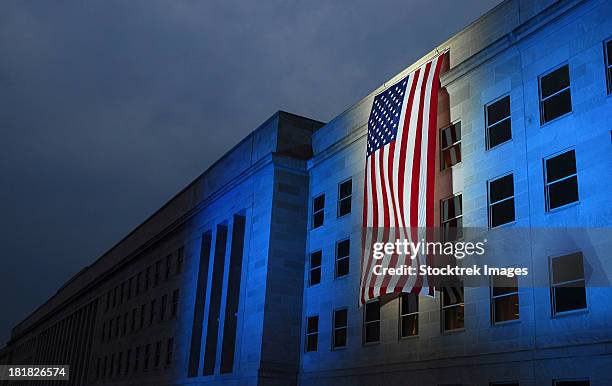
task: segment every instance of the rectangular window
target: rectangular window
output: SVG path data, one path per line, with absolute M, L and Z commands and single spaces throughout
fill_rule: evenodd
M 348 321 L 347 308 L 339 309 L 333 312 L 333 320 L 332 343 L 332 348 L 334 349 L 338 348 L 345 347 L 347 343 L 347 331 Z
M 120 375 L 122 370 L 122 360 L 123 352 L 119 352 L 117 358 L 117 375 Z
M 352 180 L 350 179 L 346 181 L 339 184 L 338 195 L 338 217 L 341 217 L 350 213 L 351 213 L 352 184 Z
M 418 335 L 418 322 L 419 302 L 419 298 L 418 294 L 410 293 L 402 293 L 399 299 L 400 305 L 400 338 L 403 338 Z
M 462 195 L 459 194 L 441 201 L 441 239 L 445 241 L 457 240 L 463 236 L 462 231 Z
M 318 339 L 318 328 L 319 316 L 312 316 L 307 318 L 306 327 L 306 335 L 305 348 L 306 352 L 317 351 Z
M 604 52 L 606 72 L 607 86 L 607 93 L 612 95 L 612 40 L 608 40 L 608 41 L 604 43 Z
M 364 344 L 376 342 L 380 341 L 380 301 L 376 300 L 365 304 L 364 308 L 363 341 Z
M 152 325 L 155 318 L 156 305 L 156 301 L 154 300 L 152 300 L 150 304 L 150 312 L 149 325 Z
M 108 311 L 110 307 L 110 290 L 109 290 L 106 295 L 106 304 L 105 311 Z
M 555 380 L 554 382 L 554 386 L 590 386 L 590 381 L 588 380 Z
M 165 280 L 168 280 L 170 276 L 171 266 L 171 255 L 167 255 L 169 256 L 166 256 L 166 260 L 165 265 L 166 265 L 165 274 Z
M 568 113 L 572 111 L 572 106 L 570 88 L 569 66 L 566 64 L 546 74 L 539 77 L 540 107 L 541 124 L 544 124 Z
M 171 317 L 174 318 L 176 317 L 178 312 L 179 294 L 179 289 L 177 289 L 173 291 L 172 300 L 172 306 L 171 313 Z
M 440 135 L 441 153 L 440 157 L 441 163 L 441 170 L 444 170 L 456 164 L 461 162 L 461 122 L 457 122 L 441 130 Z
M 104 357 L 102 369 L 102 377 L 105 378 L 106 376 L 107 371 L 107 367 L 108 357 L 105 355 Z
M 150 276 L 151 267 L 150 266 L 146 268 L 145 277 L 144 291 L 148 291 L 149 288 Z
M 157 286 L 159 284 L 160 274 L 160 270 L 161 262 L 159 259 L 155 264 L 154 284 L 154 286 Z
M 122 304 L 124 299 L 125 289 L 125 282 L 122 282 L 120 287 L 120 291 L 119 304 Z
M 139 272 L 136 277 L 136 289 L 135 291 L 137 297 L 140 293 L 140 289 L 142 280 L 142 272 Z
M 181 273 L 182 271 L 183 264 L 184 260 L 184 248 L 182 247 L 180 247 L 177 252 L 176 271 L 176 273 L 177 275 Z
M 113 323 L 113 319 L 111 319 L 109 320 L 108 329 L 108 336 L 107 341 L 110 341 L 111 339 Z
M 103 343 L 105 341 L 106 329 L 106 322 L 104 322 L 102 326 L 101 342 Z
M 140 351 L 140 346 L 137 346 L 135 349 L 134 365 L 133 370 L 135 372 L 137 371 L 139 367 Z
M 510 140 L 512 137 L 511 128 L 510 105 L 510 96 L 506 96 L 498 100 L 489 104 L 485 108 L 485 117 L 487 150 L 499 145 Z
M 151 344 L 147 344 L 145 347 L 144 354 L 144 358 L 143 369 L 144 371 L 148 370 L 149 365 L 150 349 Z
M 549 211 L 578 201 L 578 183 L 576 165 L 575 151 L 571 150 L 564 153 L 544 160 L 545 166 L 545 186 L 546 210 Z
M 321 279 L 321 269 L 322 255 L 322 251 L 315 251 L 310 254 L 309 269 L 309 285 L 312 286 L 320 283 Z
M 136 327 L 137 309 L 138 308 L 133 308 L 132 311 L 131 324 L 130 331 L 133 332 L 135 331 Z
M 154 366 L 155 368 L 159 367 L 160 363 L 161 353 L 161 341 L 157 341 L 155 347 L 155 351 Z
M 344 276 L 349 273 L 349 266 L 350 244 L 350 239 L 347 239 L 336 243 L 336 250 L 335 273 L 336 278 Z
M 140 321 L 139 328 L 141 329 L 144 327 L 145 317 L 146 304 L 142 304 L 141 306 L 140 313 Z
M 130 277 L 128 281 L 127 290 L 127 298 L 128 300 L 131 299 L 132 292 L 133 278 L 134 277 Z
M 174 339 L 172 338 L 168 338 L 167 343 L 165 366 L 167 367 L 171 366 L 173 358 L 174 344 Z
M 581 252 L 578 252 L 570 254 L 551 258 L 550 264 L 551 268 L 551 294 L 553 310 L 553 315 L 565 312 L 577 310 L 586 309 L 587 305 L 585 285 L 583 256 Z
M 120 321 L 121 317 L 119 316 L 116 317 L 115 330 L 115 338 L 118 338 L 120 329 Z
M 97 380 L 100 376 L 101 360 L 101 358 L 97 358 L 96 366 L 96 370 L 95 377 Z
M 125 336 L 127 331 L 128 315 L 127 311 L 124 315 L 123 320 L 122 336 Z
M 492 324 L 496 324 L 519 319 L 519 305 L 518 282 L 518 277 L 498 276 L 493 276 L 491 279 L 491 316 Z
M 113 353 L 110 358 L 110 363 L 109 376 L 111 376 L 111 378 L 114 374 L 115 362 L 115 354 Z
M 126 353 L 126 362 L 125 371 L 125 375 L 127 375 L 129 374 L 129 370 L 131 362 L 131 349 L 128 349 Z
M 316 229 L 324 224 L 324 212 L 325 198 L 325 194 L 321 194 L 313 199 L 312 220 L 312 229 Z
M 505 176 L 491 181 L 490 180 L 488 185 L 489 213 L 489 224 L 491 228 L 494 228 L 501 225 L 515 221 L 514 194 L 513 174 L 509 174 Z
M 117 303 L 117 299 L 118 287 L 115 287 L 113 290 L 113 294 L 112 305 L 113 309 L 115 307 Z
M 160 321 L 164 321 L 165 319 L 166 310 L 167 306 L 167 295 L 163 295 L 161 299 L 160 319 Z
M 464 287 L 449 287 L 442 289 L 442 298 L 441 302 L 442 314 L 442 328 L 444 332 L 463 329 L 464 327 Z

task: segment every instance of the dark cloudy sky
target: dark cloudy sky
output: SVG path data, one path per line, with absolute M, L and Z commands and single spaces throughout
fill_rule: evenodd
M 0 347 L 8 339 L 11 327 L 49 297 L 68 278 L 95 259 L 275 111 L 280 109 L 327 121 L 495 5 L 500 0 L 294 1 L 153 1 L 21 1 L 3 0 L 0 4 L 0 194 Z

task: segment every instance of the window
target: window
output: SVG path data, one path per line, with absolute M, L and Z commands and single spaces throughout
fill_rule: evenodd
M 105 355 L 103 362 L 102 371 L 102 377 L 104 378 L 106 377 L 106 373 L 107 367 L 108 357 Z
M 117 303 L 117 297 L 118 287 L 115 287 L 113 290 L 113 294 L 112 305 L 113 309 L 116 305 Z
M 309 269 L 309 285 L 312 286 L 320 283 L 321 279 L 321 269 L 322 255 L 322 251 L 315 251 L 310 254 Z
M 177 289 L 173 291 L 172 300 L 172 306 L 171 313 L 171 317 L 174 318 L 177 316 L 178 311 L 179 293 L 179 289 Z
M 176 273 L 177 275 L 181 273 L 182 271 L 183 264 L 184 260 L 184 248 L 182 247 L 180 247 L 177 252 L 176 271 Z
M 334 310 L 333 317 L 332 347 L 334 349 L 346 346 L 347 338 L 347 327 L 348 323 L 347 308 Z
M 103 343 L 105 341 L 106 329 L 106 322 L 104 322 L 102 326 L 101 342 Z
M 418 321 L 419 299 L 418 294 L 410 293 L 402 293 L 399 299 L 400 305 L 400 338 L 403 338 L 418 335 Z
M 318 337 L 318 326 L 319 316 L 312 316 L 307 318 L 306 327 L 306 340 L 305 344 L 306 352 L 317 351 Z
M 109 376 L 111 376 L 111 378 L 114 374 L 115 360 L 115 354 L 113 353 L 110 358 L 110 363 Z
M 509 174 L 505 176 L 489 182 L 489 187 L 488 191 L 489 197 L 489 225 L 492 228 L 511 222 L 515 221 L 514 196 L 514 191 L 513 174 Z
M 578 201 L 578 183 L 576 166 L 575 151 L 571 150 L 564 153 L 544 160 L 545 166 L 545 186 L 546 210 L 549 211 Z
M 110 319 L 109 321 L 108 330 L 108 336 L 107 341 L 110 341 L 112 332 L 113 320 L 114 319 Z
M 117 375 L 119 375 L 121 374 L 122 366 L 122 360 L 123 352 L 119 352 L 117 358 Z
M 131 349 L 128 349 L 126 353 L 126 362 L 125 371 L 125 375 L 127 375 L 129 374 L 129 370 L 131 362 Z
M 156 286 L 159 284 L 160 272 L 161 261 L 158 260 L 155 264 L 154 282 L 154 286 Z
M 122 336 L 126 336 L 125 335 L 127 331 L 128 314 L 127 312 L 124 314 L 123 321 Z
M 511 129 L 510 106 L 510 96 L 506 96 L 498 100 L 487 105 L 485 109 L 486 140 L 487 150 L 505 142 L 510 140 L 512 137 Z
M 158 368 L 160 364 L 161 352 L 161 341 L 157 341 L 155 346 L 155 350 L 154 367 Z
M 464 328 L 464 291 L 463 287 L 450 287 L 442 289 L 442 299 L 441 303 L 442 311 L 442 328 L 444 332 L 462 329 Z
M 604 53 L 606 69 L 607 89 L 607 93 L 612 95 L 612 40 L 608 40 L 608 41 L 604 43 Z
M 321 194 L 316 197 L 313 200 L 312 225 L 312 229 L 316 229 L 324 224 L 324 212 L 325 198 L 325 194 Z
M 127 290 L 127 298 L 128 300 L 131 299 L 132 291 L 133 277 L 130 277 L 128 281 Z
M 570 87 L 569 66 L 566 64 L 544 75 L 539 77 L 540 105 L 540 110 L 541 124 L 544 124 L 568 113 L 572 111 Z
M 101 358 L 97 358 L 96 366 L 96 370 L 95 377 L 97 380 L 100 376 L 101 360 Z
M 168 338 L 167 343 L 165 366 L 168 367 L 172 364 L 173 357 L 174 339 L 172 338 Z
M 461 123 L 458 122 L 445 128 L 440 131 L 441 154 L 440 158 L 441 162 L 441 170 L 444 170 L 460 162 L 461 162 Z
M 161 299 L 160 319 L 160 321 L 164 321 L 166 312 L 167 304 L 167 295 L 163 295 Z
M 140 346 L 137 346 L 135 349 L 134 367 L 134 372 L 136 372 L 137 371 L 139 366 L 140 350 Z
M 352 180 L 350 179 L 346 181 L 339 184 L 338 207 L 338 217 L 341 217 L 350 213 L 351 213 L 351 208 L 352 186 Z
M 581 252 L 577 252 L 570 254 L 551 258 L 551 292 L 553 311 L 553 315 L 565 312 L 584 309 L 587 307 L 584 272 L 583 257 Z
M 118 338 L 120 329 L 120 321 L 121 317 L 119 316 L 116 317 L 115 330 L 115 338 Z
M 132 311 L 131 323 L 130 330 L 132 332 L 134 332 L 136 328 L 136 322 L 137 308 L 133 308 Z
M 151 268 L 150 266 L 146 268 L 145 277 L 145 279 L 144 290 L 147 291 L 149 287 L 150 274 Z
M 350 238 L 336 243 L 336 252 L 335 275 L 336 278 L 344 276 L 349 273 L 349 266 L 350 244 Z
M 149 365 L 150 347 L 152 345 L 148 344 L 145 347 L 144 353 L 144 357 L 143 370 L 145 371 L 148 369 Z
M 519 319 L 519 306 L 518 283 L 518 277 L 498 276 L 493 276 L 491 280 L 491 312 L 492 324 L 495 324 Z
M 462 237 L 462 195 L 460 194 L 441 201 L 441 233 L 442 231 L 441 239 L 446 241 L 449 240 L 455 240 Z
M 110 290 L 109 290 L 106 295 L 106 304 L 105 311 L 108 311 L 110 307 Z
M 139 327 L 142 329 L 144 327 L 145 315 L 146 304 L 142 304 L 141 306 L 140 313 L 140 323 Z
M 140 272 L 137 274 L 136 281 L 136 290 L 135 292 L 137 297 L 140 293 L 140 289 L 142 274 L 142 272 Z
M 376 300 L 365 304 L 364 307 L 364 314 L 363 337 L 363 342 L 364 344 L 376 342 L 380 341 L 380 301 Z
M 165 276 L 165 280 L 168 280 L 170 276 L 171 266 L 171 255 L 167 255 L 169 256 L 166 256 L 166 262 Z
M 120 291 L 119 304 L 122 304 L 123 302 L 125 291 L 125 282 L 122 282 L 120 287 Z
M 152 325 L 155 317 L 156 300 L 152 300 L 150 304 L 150 316 L 149 325 Z
M 590 386 L 590 381 L 588 380 L 557 380 L 553 382 L 555 386 Z

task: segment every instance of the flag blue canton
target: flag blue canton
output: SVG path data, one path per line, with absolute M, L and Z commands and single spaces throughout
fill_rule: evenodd
M 375 96 L 368 124 L 367 155 L 368 156 L 396 139 L 403 101 L 407 83 L 407 78 L 403 79 L 383 92 Z

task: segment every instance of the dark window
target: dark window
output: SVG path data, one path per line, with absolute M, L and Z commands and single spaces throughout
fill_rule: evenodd
M 339 309 L 334 311 L 333 316 L 333 321 L 332 344 L 332 348 L 336 348 L 345 347 L 347 343 L 347 332 L 348 320 L 347 309 L 345 308 L 343 309 Z
M 150 312 L 149 325 L 152 325 L 155 317 L 156 309 L 156 301 L 154 300 L 152 300 L 150 304 Z
M 134 367 L 133 368 L 134 372 L 136 372 L 137 371 L 139 366 L 140 352 L 140 346 L 137 346 L 135 349 Z
M 491 312 L 492 324 L 515 320 L 519 320 L 519 305 L 518 282 L 518 277 L 498 276 L 493 276 L 491 280 Z
M 305 348 L 306 352 L 317 351 L 318 339 L 318 326 L 319 316 L 312 316 L 307 318 L 306 327 L 306 331 Z
M 107 368 L 108 357 L 106 356 L 105 356 L 103 361 L 102 372 L 102 377 L 105 378 L 106 376 L 107 370 L 106 372 Z
M 489 223 L 491 228 L 496 227 L 511 222 L 515 221 L 514 196 L 514 190 L 513 173 L 489 182 Z
M 402 293 L 399 299 L 400 303 L 400 337 L 403 338 L 418 335 L 418 322 L 419 300 L 418 294 L 410 293 Z
M 136 277 L 136 290 L 135 292 L 137 296 L 140 294 L 140 289 L 142 276 L 142 272 L 139 272 Z
M 104 322 L 102 326 L 101 342 L 103 343 L 105 341 L 106 329 L 106 322 Z
M 541 125 L 572 111 L 572 106 L 570 88 L 570 83 L 569 68 L 567 64 L 539 78 L 540 94 L 540 105 Z
M 338 197 L 338 217 L 341 217 L 350 213 L 351 213 L 352 184 L 352 180 L 350 179 L 346 181 L 339 184 Z
M 441 170 L 443 170 L 461 162 L 461 123 L 458 122 L 445 128 L 440 131 L 441 155 Z
M 106 304 L 105 311 L 108 311 L 110 307 L 110 291 L 108 291 L 106 295 Z
M 126 336 L 125 335 L 127 331 L 128 314 L 127 311 L 124 315 L 123 321 L 122 336 Z
M 159 284 L 160 272 L 161 261 L 158 260 L 155 264 L 154 282 L 154 286 L 156 286 Z
M 335 274 L 336 278 L 344 276 L 349 273 L 349 266 L 350 244 L 350 238 L 336 243 L 336 251 Z
M 490 149 L 500 144 L 510 140 L 512 137 L 511 128 L 510 105 L 510 96 L 505 96 L 505 97 L 486 106 L 485 110 L 486 126 L 486 133 L 487 149 Z
M 320 283 L 321 279 L 321 269 L 322 255 L 322 251 L 315 251 L 310 254 L 309 269 L 309 285 L 312 286 Z
M 108 329 L 108 334 L 107 341 L 110 341 L 111 339 L 112 330 L 113 324 L 113 319 L 111 319 L 109 320 Z
M 101 359 L 102 358 L 97 358 L 96 366 L 96 370 L 95 377 L 96 379 L 100 377 Z
M 380 339 L 380 301 L 376 300 L 365 304 L 364 307 L 364 313 L 363 336 L 363 342 L 366 343 L 378 342 Z
M 455 240 L 462 237 L 462 195 L 460 194 L 441 201 L 441 224 L 442 240 Z
M 118 338 L 120 329 L 120 321 L 121 317 L 119 316 L 116 317 L 115 328 L 115 338 Z
M 553 315 L 569 311 L 585 309 L 587 306 L 583 260 L 583 256 L 581 252 L 551 258 L 551 292 L 553 311 Z
M 182 247 L 180 247 L 177 252 L 176 272 L 176 274 L 180 274 L 182 271 L 183 264 L 184 260 L 184 248 Z
M 167 343 L 166 353 L 165 366 L 167 367 L 171 366 L 173 358 L 174 346 L 174 339 L 172 338 L 168 338 Z
M 112 305 L 113 309 L 115 307 L 117 303 L 117 299 L 118 287 L 115 287 L 113 290 L 113 294 Z
M 144 356 L 143 370 L 145 371 L 148 369 L 149 365 L 150 348 L 150 344 L 145 345 Z
M 130 331 L 133 332 L 135 331 L 136 327 L 137 308 L 133 308 L 132 313 L 131 324 Z
M 179 289 L 177 289 L 173 291 L 172 302 L 171 315 L 172 319 L 176 317 L 178 312 L 179 294 Z
M 122 304 L 124 299 L 125 289 L 125 282 L 122 282 L 120 287 L 120 291 L 119 304 Z
M 315 229 L 323 225 L 324 223 L 324 212 L 325 198 L 325 194 L 321 194 L 314 198 L 313 201 L 312 224 L 312 228 Z
M 123 352 L 119 352 L 117 358 L 117 375 L 119 375 L 121 374 L 122 366 L 122 360 Z
M 141 330 L 144 326 L 145 318 L 145 314 L 146 304 L 142 304 L 141 306 L 140 313 L 140 321 L 139 328 L 141 328 Z
M 612 40 L 610 40 L 606 42 L 605 41 L 604 46 L 605 65 L 606 69 L 607 89 L 607 94 L 612 94 Z
M 129 370 L 131 362 L 131 349 L 128 349 L 126 353 L 126 362 L 125 371 L 125 375 L 127 375 L 129 374 Z
M 161 299 L 160 319 L 160 321 L 164 321 L 166 312 L 167 304 L 167 295 L 163 295 Z
M 161 341 L 157 341 L 155 346 L 155 350 L 154 367 L 158 368 L 160 364 L 161 352 Z
M 558 380 L 554 381 L 554 386 L 590 386 L 590 381 L 588 380 Z
M 151 268 L 150 266 L 146 268 L 145 277 L 145 279 L 144 290 L 147 291 L 149 287 L 150 275 Z
M 128 300 L 131 299 L 132 292 L 133 278 L 134 277 L 130 277 L 128 281 L 127 290 L 127 298 Z
M 170 276 L 171 266 L 171 255 L 167 255 L 169 256 L 166 256 L 166 263 L 165 276 L 165 280 L 168 280 Z
M 111 376 L 111 378 L 114 374 L 115 362 L 115 354 L 113 353 L 110 358 L 110 363 L 109 376 Z
M 442 311 L 442 319 L 443 321 L 442 326 L 443 332 L 456 330 L 464 328 L 464 291 L 463 287 L 450 287 L 442 289 L 442 299 L 441 303 Z
M 547 211 L 567 205 L 574 202 L 578 201 L 578 183 L 576 166 L 575 151 L 571 150 L 562 154 L 546 159 L 545 160 L 545 184 L 546 206 Z

